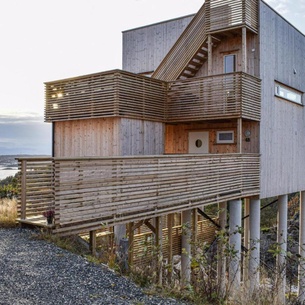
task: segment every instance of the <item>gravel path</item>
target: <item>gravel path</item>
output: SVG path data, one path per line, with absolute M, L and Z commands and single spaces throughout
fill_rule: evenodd
M 186 304 L 172 299 L 162 299 L 158 297 L 153 297 L 145 295 L 143 290 L 127 279 L 116 275 L 105 267 L 99 266 L 89 262 L 82 257 L 71 253 L 43 240 L 39 240 L 32 238 L 33 232 L 29 230 L 19 229 L 0 229 L 0 305 L 49 305 L 54 304 L 58 305 L 67 304 L 79 305 L 90 304 L 104 304 L 123 305 L 128 304 L 139 305 L 146 304 L 156 305 L 158 304 L 179 305 Z

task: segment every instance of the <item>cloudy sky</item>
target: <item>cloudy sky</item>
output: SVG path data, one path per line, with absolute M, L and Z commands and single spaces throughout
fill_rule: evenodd
M 204 0 L 51 0 L 10 0 L 0 2 L 0 35 L 1 39 L 0 62 L 0 154 L 51 154 L 51 125 L 43 122 L 44 92 L 43 82 L 108 70 L 121 67 L 121 31 L 197 12 Z M 290 22 L 305 33 L 305 0 L 267 0 L 266 2 L 276 9 Z

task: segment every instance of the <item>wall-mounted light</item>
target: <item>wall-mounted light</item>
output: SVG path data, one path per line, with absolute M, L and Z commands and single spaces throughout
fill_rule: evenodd
M 245 140 L 246 142 L 250 142 L 251 131 L 250 130 L 246 130 L 244 134 L 245 136 Z
M 58 109 L 59 107 L 57 103 L 53 103 L 52 105 L 53 109 Z

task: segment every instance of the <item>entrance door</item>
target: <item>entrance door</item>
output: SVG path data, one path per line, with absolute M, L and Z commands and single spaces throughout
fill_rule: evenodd
M 209 153 L 209 132 L 204 132 L 200 131 L 198 132 L 189 132 L 189 150 L 188 150 L 190 154 L 205 154 Z

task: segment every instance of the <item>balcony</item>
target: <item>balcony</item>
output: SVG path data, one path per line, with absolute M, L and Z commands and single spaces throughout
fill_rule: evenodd
M 117 70 L 47 83 L 46 84 L 45 122 L 92 118 L 111 117 L 115 116 L 163 122 L 179 122 L 243 118 L 258 121 L 260 120 L 260 97 L 261 87 L 259 79 L 248 74 L 240 72 L 206 77 L 166 82 L 122 71 Z
M 46 222 L 41 214 L 46 210 L 55 209 L 55 223 L 52 229 L 54 233 L 64 235 L 98 229 L 104 224 L 111 224 L 125 223 L 164 215 L 210 204 L 251 196 L 259 195 L 259 154 L 227 154 L 225 155 L 172 155 L 95 158 L 40 158 L 36 159 L 24 158 L 18 159 L 21 176 L 21 193 L 18 206 L 18 215 L 21 222 L 42 225 Z
M 210 34 L 243 27 L 244 26 L 256 34 L 258 30 L 258 0 L 207 0 L 205 2 L 206 31 L 206 32 Z
M 180 81 L 169 82 L 167 108 L 167 122 L 181 122 L 225 119 L 242 118 L 256 121 L 260 121 L 260 115 L 261 85 L 259 79 L 246 73 L 238 72 L 234 73 L 198 78 L 191 79 Z
M 45 83 L 45 121 L 48 122 L 91 118 L 112 117 L 116 116 L 157 121 L 164 121 L 165 117 L 164 108 L 164 102 L 166 99 L 166 83 L 146 77 L 118 70 L 104 72 Z

